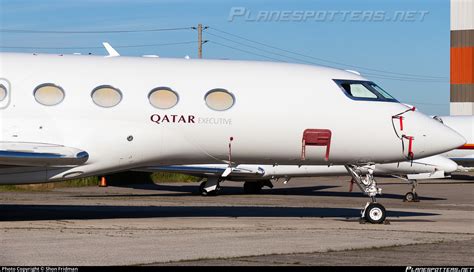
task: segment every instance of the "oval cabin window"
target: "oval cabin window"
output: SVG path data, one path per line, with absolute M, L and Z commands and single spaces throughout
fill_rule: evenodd
M 65 96 L 65 94 L 62 88 L 53 84 L 44 84 L 40 85 L 36 88 L 34 92 L 34 96 L 37 102 L 43 105 L 47 106 L 51 106 L 56 105 L 60 103 L 64 100 Z
M 7 88 L 2 84 L 0 84 L 0 102 L 4 100 L 5 100 L 5 99 L 7 96 Z
M 229 109 L 233 106 L 235 102 L 235 98 L 234 97 L 231 93 L 226 90 L 222 89 L 216 89 L 209 91 L 205 96 L 205 101 L 208 107 L 214 110 L 221 111 L 223 111 Z
M 163 109 L 168 109 L 173 107 L 177 104 L 179 99 L 178 94 L 171 89 L 166 87 L 158 87 L 160 88 L 156 88 L 151 91 L 148 97 L 150 104 L 156 108 Z
M 117 89 L 111 86 L 99 86 L 93 90 L 91 96 L 94 103 L 99 106 L 107 108 L 116 106 L 117 105 L 121 102 L 122 98 L 122 93 Z

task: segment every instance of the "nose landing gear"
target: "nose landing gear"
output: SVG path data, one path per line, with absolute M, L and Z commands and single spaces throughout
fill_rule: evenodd
M 417 181 L 415 180 L 407 180 L 411 183 L 412 187 L 412 191 L 407 193 L 405 196 L 403 201 L 406 202 L 418 202 L 420 201 L 417 192 L 416 194 Z
M 361 166 L 347 165 L 345 166 L 351 177 L 352 175 L 353 180 L 362 192 L 370 197 L 370 201 L 365 206 L 362 211 L 361 218 L 362 221 L 369 222 L 375 224 L 380 224 L 386 222 L 386 211 L 383 205 L 376 202 L 376 195 L 382 193 L 382 189 L 378 187 L 374 178 L 373 174 L 374 170 L 374 166 L 372 165 L 360 167 Z M 363 170 L 368 173 L 364 177 L 362 174 Z

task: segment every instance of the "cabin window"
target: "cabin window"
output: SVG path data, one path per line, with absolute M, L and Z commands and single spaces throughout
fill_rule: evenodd
M 151 105 L 156 108 L 163 109 L 168 109 L 174 107 L 178 102 L 179 101 L 179 97 L 177 93 L 171 89 L 166 87 L 159 87 L 154 89 L 149 93 L 148 98 Z
M 224 89 L 214 89 L 210 91 L 205 95 L 205 101 L 207 106 L 212 109 L 218 111 L 222 111 L 230 109 L 234 104 L 235 103 L 235 99 L 233 94 Z
M 37 87 L 34 91 L 34 96 L 37 102 L 43 105 L 48 106 L 52 106 L 56 105 L 60 103 L 64 100 L 65 96 L 65 94 L 62 88 L 56 85 L 49 83 L 45 83 L 47 84 L 42 84 Z
M 337 85 L 338 85 L 345 95 L 354 100 L 379 101 L 399 102 L 394 98 L 388 93 L 380 87 L 374 83 L 370 81 L 354 80 L 334 80 Z
M 104 86 L 100 86 L 94 89 L 91 94 L 92 99 L 95 104 L 102 107 L 108 108 L 113 107 L 117 105 L 121 102 L 122 98 L 122 94 L 121 91 L 111 86 L 105 85 Z
M 4 100 L 5 100 L 5 99 L 7 96 L 7 88 L 2 84 L 0 84 L 0 102 Z

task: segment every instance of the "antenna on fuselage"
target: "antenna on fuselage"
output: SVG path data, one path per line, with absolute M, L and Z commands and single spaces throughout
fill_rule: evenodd
M 102 43 L 108 54 L 106 57 L 117 57 L 121 55 L 107 42 L 104 42 Z
M 344 70 L 346 71 L 360 76 L 362 74 L 360 72 L 353 70 Z

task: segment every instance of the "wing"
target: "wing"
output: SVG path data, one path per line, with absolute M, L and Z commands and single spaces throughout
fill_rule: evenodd
M 0 165 L 17 166 L 39 166 L 43 167 L 50 166 L 72 166 L 84 164 L 89 159 L 89 154 L 85 151 L 70 147 L 59 145 L 40 143 L 16 142 L 0 142 Z
M 179 173 L 203 177 L 208 176 L 220 176 L 225 177 L 229 176 L 234 178 L 239 177 L 250 177 L 262 176 L 266 173 L 263 169 L 257 166 L 251 167 L 246 166 L 244 167 L 240 167 L 238 166 L 229 168 L 227 164 L 203 164 L 199 165 L 198 164 L 194 165 L 175 165 L 153 166 L 138 169 L 134 169 L 134 171 L 153 172 L 164 172 Z
M 471 155 L 462 157 L 449 158 L 454 161 L 460 165 L 466 167 L 474 167 L 474 155 Z

